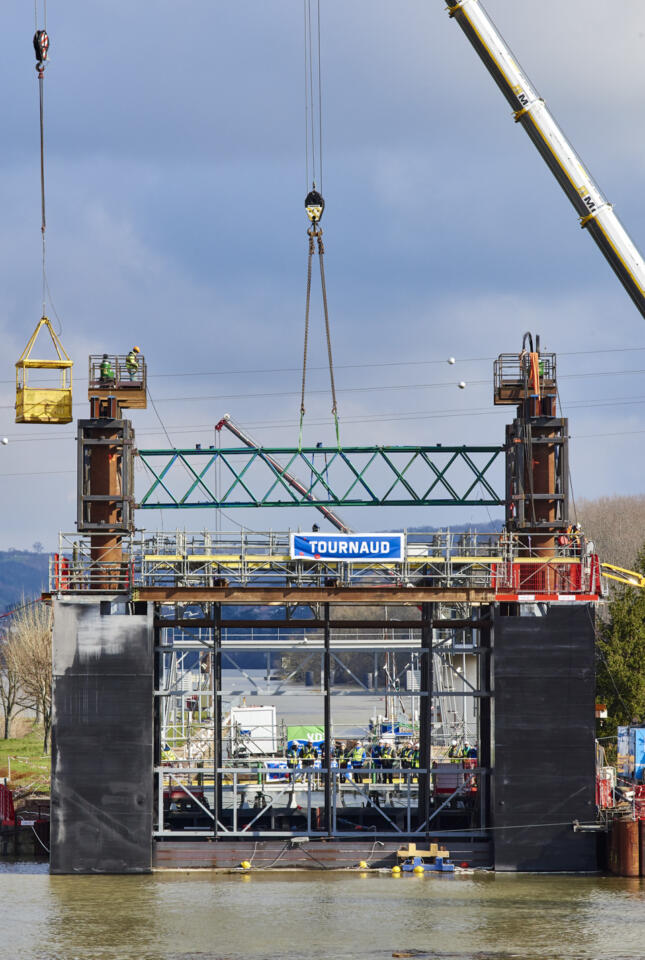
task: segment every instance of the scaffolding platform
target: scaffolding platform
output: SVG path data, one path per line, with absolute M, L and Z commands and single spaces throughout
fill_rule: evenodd
M 120 408 L 147 409 L 147 368 L 145 358 L 141 353 L 137 357 L 137 367 L 127 364 L 127 355 L 107 354 L 111 376 L 101 375 L 101 368 L 105 358 L 103 354 L 89 356 L 88 400 L 98 399 L 106 401 L 114 398 Z

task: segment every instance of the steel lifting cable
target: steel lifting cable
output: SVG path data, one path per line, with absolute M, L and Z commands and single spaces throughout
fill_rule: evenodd
M 314 252 L 314 240 L 312 232 L 308 230 L 309 241 L 308 251 L 306 293 L 303 358 L 301 392 L 300 422 L 299 429 L 299 441 L 298 446 L 300 450 L 302 446 L 302 440 L 303 422 L 305 414 L 305 401 L 306 379 L 309 326 L 310 303 L 311 297 L 312 263 Z
M 45 188 L 44 143 L 44 75 L 45 65 L 47 61 L 50 42 L 46 27 L 46 0 L 43 9 L 43 29 L 38 29 L 38 13 L 37 0 L 34 5 L 35 21 L 35 31 L 33 39 L 33 45 L 36 57 L 36 68 L 39 86 L 40 154 L 41 206 L 42 265 L 42 312 L 44 317 L 46 310 L 46 296 L 47 288 L 46 265 L 46 221 Z
M 301 449 L 305 411 L 305 397 L 311 296 L 312 264 L 316 246 L 318 251 L 323 309 L 332 401 L 332 412 L 334 419 L 337 445 L 340 450 L 338 411 L 335 383 L 324 260 L 324 246 L 320 221 L 325 205 L 324 200 L 316 185 L 316 126 L 318 138 L 318 170 L 322 190 L 322 90 L 321 69 L 320 0 L 317 0 L 316 31 L 316 44 L 312 39 L 312 21 L 311 0 L 304 0 L 305 92 L 305 113 L 306 177 L 309 184 L 309 133 L 311 135 L 312 188 L 305 198 L 305 209 L 312 226 L 307 230 L 308 240 L 308 252 L 303 359 L 299 437 L 299 449 Z M 315 122 L 314 87 L 317 78 L 317 101 L 318 123 Z M 317 54 L 317 64 L 314 70 L 315 51 Z
M 330 382 L 332 397 L 332 413 L 334 417 L 337 441 L 339 448 L 340 446 L 337 404 L 330 330 L 325 276 L 324 267 L 324 245 L 322 239 L 322 229 L 319 228 L 315 233 L 317 239 L 323 306 L 327 347 L 330 378 Z
M 315 250 L 314 241 L 317 245 L 319 261 L 323 309 L 332 401 L 331 412 L 334 418 L 337 445 L 340 450 L 338 410 L 333 362 L 333 357 L 324 265 L 324 245 L 319 220 L 325 205 L 322 196 L 314 190 L 308 194 L 305 202 L 308 215 L 312 221 L 312 227 L 308 229 L 308 254 L 304 338 L 299 436 L 299 450 L 302 446 L 303 425 L 305 413 L 306 374 L 308 349 L 312 270 L 312 263 Z

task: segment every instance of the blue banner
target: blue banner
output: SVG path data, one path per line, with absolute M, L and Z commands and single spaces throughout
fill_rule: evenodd
M 309 534 L 291 533 L 290 555 L 294 560 L 302 558 L 332 560 L 338 562 L 402 562 L 404 558 L 403 549 L 403 534 L 357 534 L 313 533 Z

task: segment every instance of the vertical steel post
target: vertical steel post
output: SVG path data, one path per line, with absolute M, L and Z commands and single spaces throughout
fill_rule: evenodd
M 158 649 L 160 645 L 161 629 L 155 625 L 153 632 L 153 771 L 162 766 L 161 751 L 161 698 L 157 693 L 161 687 L 161 660 L 163 655 Z M 163 830 L 163 790 L 162 786 L 163 774 L 153 772 L 153 796 L 157 797 L 160 808 L 157 812 L 157 821 Z
M 221 604 L 215 602 L 212 611 L 213 652 L 212 656 L 213 714 L 213 755 L 214 769 L 213 786 L 214 840 L 218 839 L 218 822 L 220 818 L 222 797 L 221 792 L 221 776 L 219 772 L 222 762 L 221 721 Z
M 479 701 L 479 737 L 478 766 L 487 772 L 480 774 L 479 794 L 481 810 L 480 821 L 486 829 L 491 827 L 490 802 L 491 779 L 489 772 L 494 762 L 492 740 L 493 735 L 492 696 L 482 696 Z M 491 685 L 492 621 L 488 624 L 482 627 L 479 633 L 480 640 L 479 673 L 479 689 L 486 693 L 492 693 Z
M 423 602 L 422 607 L 421 636 L 420 678 L 419 752 L 418 799 L 418 812 L 419 824 L 424 826 L 426 836 L 429 836 L 431 769 L 432 700 L 433 680 L 433 654 L 432 650 L 433 630 L 433 604 Z
M 330 639 L 330 603 L 325 603 L 323 608 L 324 614 L 324 647 L 323 666 L 324 688 L 324 751 L 326 772 L 324 778 L 325 822 L 328 836 L 333 836 L 332 792 L 331 765 L 331 662 Z

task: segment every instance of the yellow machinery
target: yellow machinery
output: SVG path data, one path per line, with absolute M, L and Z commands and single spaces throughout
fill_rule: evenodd
M 645 576 L 638 572 L 630 570 L 608 563 L 601 563 L 601 567 L 602 575 L 609 579 L 631 586 L 637 587 L 642 589 L 645 588 Z
M 57 424 L 65 424 L 72 421 L 72 362 L 54 331 L 48 318 L 44 315 L 40 320 L 25 349 L 16 364 L 16 423 Z M 32 359 L 31 354 L 37 338 L 43 327 L 47 327 L 58 358 L 49 360 Z M 31 371 L 55 370 L 60 372 L 59 386 L 29 386 L 29 378 Z

